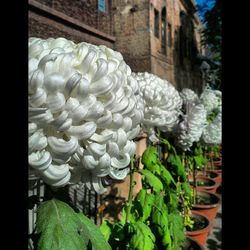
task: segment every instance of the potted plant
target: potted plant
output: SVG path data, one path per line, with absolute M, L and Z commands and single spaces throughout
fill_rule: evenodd
M 203 214 L 197 211 L 192 211 L 191 217 L 193 218 L 194 222 L 192 226 L 191 227 L 189 226 L 186 227 L 186 233 L 190 238 L 198 241 L 201 245 L 205 245 L 208 235 L 212 225 L 209 219 Z

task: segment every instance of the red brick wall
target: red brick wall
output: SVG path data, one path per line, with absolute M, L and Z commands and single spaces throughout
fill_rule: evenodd
M 113 3 L 112 9 L 114 24 L 114 35 L 116 38 L 115 48 L 123 54 L 125 60 L 129 65 L 133 71 L 137 72 L 146 71 L 150 71 L 151 66 L 150 57 L 150 43 L 149 36 L 150 32 L 149 25 L 149 1 L 142 1 L 137 0 L 131 1 L 126 1 L 114 0 Z
M 28 23 L 29 27 L 29 37 L 34 36 L 42 38 L 57 37 L 64 37 L 75 42 L 87 42 L 98 45 L 105 45 L 108 47 L 113 48 L 115 38 L 104 32 L 108 29 L 109 33 L 111 30 L 111 26 L 108 21 L 101 25 L 107 27 L 106 29 L 95 29 L 96 21 L 99 20 L 95 15 L 93 10 L 92 14 L 90 10 L 88 10 L 88 13 L 93 17 L 88 19 L 87 24 L 94 24 L 91 26 L 86 26 L 85 19 L 87 19 L 84 11 L 79 4 L 83 4 L 83 1 L 64 0 L 66 1 L 56 0 L 51 1 L 39 0 L 30 0 L 29 21 Z M 76 1 L 79 5 L 73 5 Z M 84 0 L 85 6 L 84 4 L 86 10 L 86 4 Z M 70 6 L 74 6 L 71 10 Z M 111 20 L 110 14 L 109 16 L 109 20 Z M 79 25 L 74 25 L 77 23 Z M 97 12 L 97 9 L 94 10 Z

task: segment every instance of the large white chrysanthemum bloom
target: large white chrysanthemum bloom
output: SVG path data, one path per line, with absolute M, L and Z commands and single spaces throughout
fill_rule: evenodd
M 195 105 L 189 105 L 185 115 L 184 114 L 183 120 L 179 125 L 178 134 L 176 140 L 177 144 L 185 151 L 190 149 L 189 148 L 194 144 L 192 143 L 197 142 L 199 141 L 203 131 L 207 124 L 207 119 L 206 121 L 207 114 L 206 110 L 203 104 L 199 104 Z
M 171 131 L 178 122 L 178 117 L 181 112 L 182 100 L 174 86 L 167 81 L 160 78 L 153 74 L 147 72 L 142 73 L 132 73 L 137 80 L 139 84 L 141 97 L 144 102 L 145 109 L 144 116 L 143 124 L 146 130 L 149 134 L 149 138 L 154 138 L 153 141 L 157 140 L 152 129 L 152 128 L 157 127 L 162 131 Z
M 221 109 L 222 102 L 221 100 L 222 96 L 221 91 L 217 90 L 213 90 L 208 87 L 207 86 L 201 95 L 200 98 L 201 103 L 203 104 L 206 109 L 209 115 L 212 112 L 217 111 Z
M 213 121 L 208 125 L 205 128 L 202 135 L 202 140 L 207 144 L 221 144 L 222 140 L 222 114 L 223 113 L 219 112 Z
M 143 119 L 143 105 L 140 99 L 138 83 L 131 74 L 131 69 L 124 61 L 121 54 L 104 46 L 96 46 L 84 42 L 76 44 L 63 38 L 50 38 L 46 40 L 35 38 L 29 38 L 29 164 L 32 170 L 48 184 L 55 187 L 60 187 L 70 183 L 84 183 L 89 187 L 93 186 L 98 193 L 105 191 L 100 178 L 108 175 L 115 179 L 123 179 L 128 173 L 128 166 L 130 162 L 130 158 L 134 155 L 136 146 L 133 140 L 140 131 L 140 124 Z
M 188 88 L 184 88 L 180 93 L 180 95 L 183 101 L 184 106 L 189 105 L 187 104 L 192 103 L 194 105 L 199 103 L 199 98 L 197 94 L 192 90 Z

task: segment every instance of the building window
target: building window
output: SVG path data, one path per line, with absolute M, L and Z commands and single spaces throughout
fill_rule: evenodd
M 168 24 L 168 46 L 171 47 L 172 45 L 172 28 L 171 24 Z
M 161 42 L 162 52 L 165 53 L 166 51 L 166 10 L 165 6 L 162 10 L 161 15 Z
M 105 0 L 98 0 L 98 10 L 101 12 L 105 13 L 106 12 L 105 5 Z
M 159 11 L 155 9 L 154 10 L 154 35 L 159 38 Z

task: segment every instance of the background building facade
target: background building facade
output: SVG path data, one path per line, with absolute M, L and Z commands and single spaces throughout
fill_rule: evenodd
M 150 72 L 170 81 L 179 91 L 186 86 L 198 92 L 202 91 L 202 76 L 200 68 L 201 63 L 197 56 L 202 54 L 201 43 L 201 23 L 195 12 L 195 4 L 194 0 L 29 0 L 29 36 L 34 36 L 43 38 L 54 37 L 64 37 L 75 42 L 81 42 L 83 41 L 99 45 L 103 44 L 122 53 L 126 62 L 134 72 Z

